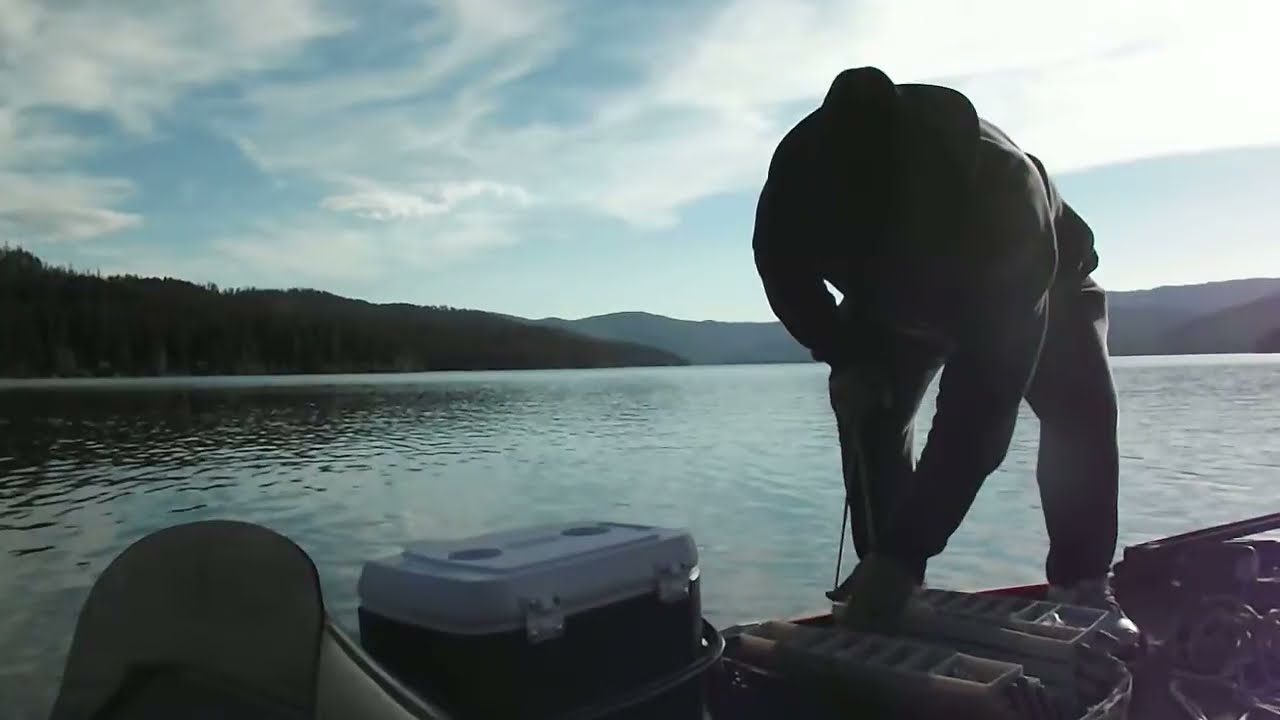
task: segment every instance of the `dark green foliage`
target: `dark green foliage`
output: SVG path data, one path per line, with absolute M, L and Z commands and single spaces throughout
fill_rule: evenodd
M 302 373 L 612 367 L 630 365 L 677 365 L 685 362 L 673 354 L 636 344 L 603 341 L 563 330 L 533 326 L 486 312 L 402 304 L 378 305 L 311 290 L 222 290 L 171 278 L 103 277 L 49 266 L 24 249 L 0 248 L 0 376 Z

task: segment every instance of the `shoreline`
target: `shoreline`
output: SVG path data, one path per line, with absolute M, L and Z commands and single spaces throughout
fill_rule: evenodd
M 100 376 L 0 376 L 0 390 L 115 386 L 202 385 L 238 385 L 245 381 L 260 380 L 265 384 L 296 385 L 322 384 L 328 379 L 357 382 L 362 378 L 387 380 L 410 380 L 416 378 L 472 377 L 477 375 L 645 370 L 708 370 L 720 368 L 783 367 L 805 365 L 819 367 L 819 362 L 801 362 L 693 364 L 677 365 L 633 365 L 531 368 L 464 368 L 420 371 L 376 371 L 286 372 L 188 375 L 181 374 Z M 1178 365 L 1246 364 L 1280 364 L 1280 353 L 1199 353 L 1182 355 L 1112 355 L 1111 359 L 1115 367 L 1132 367 Z

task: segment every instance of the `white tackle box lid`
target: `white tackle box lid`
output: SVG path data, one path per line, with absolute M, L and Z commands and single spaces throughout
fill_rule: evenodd
M 362 609 L 416 627 L 471 636 L 527 629 L 532 641 L 557 636 L 565 617 L 653 592 L 666 602 L 686 598 L 698 573 L 697 548 L 689 531 L 613 522 L 585 521 L 529 527 L 452 540 L 426 540 L 409 543 L 399 555 L 366 562 L 357 585 Z

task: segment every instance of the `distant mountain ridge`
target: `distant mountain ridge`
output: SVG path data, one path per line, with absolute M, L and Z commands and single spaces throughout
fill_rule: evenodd
M 1280 329 L 1277 329 L 1262 339 L 1258 344 L 1255 352 L 1264 353 L 1280 353 Z
M 694 364 L 746 364 L 809 361 L 809 352 L 794 341 L 779 322 L 738 322 L 681 320 L 644 312 L 623 312 L 572 320 L 557 318 L 547 318 L 535 321 L 540 324 L 603 339 L 641 344 L 672 352 Z M 681 347 L 680 353 L 666 348 Z
M 1269 351 L 1262 349 L 1270 344 L 1270 339 L 1280 328 L 1280 291 L 1251 301 L 1198 317 L 1177 327 L 1166 336 L 1170 354 L 1191 354 L 1204 352 L 1203 348 L 1216 348 L 1216 352 L 1240 353 Z
M 1113 355 L 1169 355 L 1255 352 L 1262 336 L 1280 327 L 1280 315 L 1266 312 L 1268 298 L 1280 297 L 1280 278 L 1249 278 L 1192 285 L 1167 286 L 1144 290 L 1109 293 L 1111 312 L 1110 344 Z
M 1191 285 L 1167 286 L 1141 290 L 1109 292 L 1110 314 L 1109 345 L 1114 356 L 1257 352 L 1280 345 L 1280 278 L 1251 278 Z M 552 317 L 529 321 L 602 339 L 645 345 L 676 354 L 693 364 L 737 364 L 811 362 L 810 354 L 777 322 L 736 322 L 683 320 L 644 312 L 621 312 L 572 320 Z

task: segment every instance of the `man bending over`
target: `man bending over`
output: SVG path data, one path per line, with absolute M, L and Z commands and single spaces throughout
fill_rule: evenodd
M 790 333 L 831 369 L 829 386 L 842 452 L 842 463 L 858 565 L 832 596 L 847 601 L 846 623 L 866 628 L 892 623 L 964 518 L 984 481 L 1004 460 L 1024 397 L 1041 422 L 1037 475 L 1050 545 L 1045 569 L 1053 600 L 1114 611 L 1110 632 L 1123 642 L 1135 641 L 1138 628 L 1121 613 L 1109 590 L 1108 577 L 1117 541 L 1117 407 L 1106 345 L 1106 294 L 1090 277 L 1098 263 L 1091 229 L 1061 197 L 1040 161 L 1020 149 L 999 128 L 979 117 L 965 95 L 940 86 L 895 83 L 874 67 L 840 72 L 820 107 L 800 121 L 778 144 L 758 203 L 753 244 L 757 267 L 771 307 Z M 913 420 L 929 383 L 942 370 L 935 416 L 917 465 L 913 466 Z M 823 281 L 844 296 L 838 305 Z

